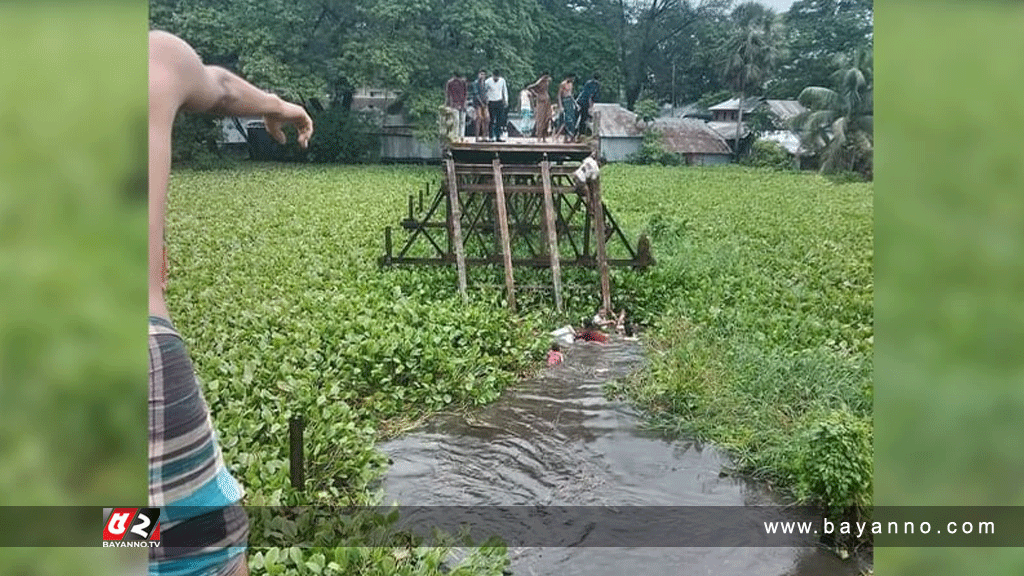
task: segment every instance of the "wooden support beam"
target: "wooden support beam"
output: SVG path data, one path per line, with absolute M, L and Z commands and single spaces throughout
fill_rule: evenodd
M 512 262 L 512 258 L 509 233 L 501 164 L 499 159 L 495 158 L 492 162 L 497 206 L 497 217 L 499 228 L 505 274 L 508 303 L 510 310 L 515 311 L 515 292 Z
M 556 310 L 559 314 L 563 312 L 561 277 L 557 236 L 557 231 L 555 227 L 554 206 L 550 178 L 550 163 L 546 158 L 541 164 L 544 210 L 544 220 L 547 233 L 548 250 L 553 281 Z
M 294 489 L 303 490 L 305 484 L 304 467 L 304 448 L 303 435 L 305 423 L 303 417 L 299 416 L 294 416 L 289 419 L 290 469 L 290 474 L 291 484 Z
M 592 182 L 588 183 L 591 204 L 594 213 L 593 217 L 596 248 L 596 256 L 600 275 L 602 303 L 607 313 L 611 313 L 609 270 L 605 248 L 605 229 L 603 204 L 601 200 L 600 177 L 596 176 Z
M 391 259 L 392 264 L 405 264 L 428 265 L 451 266 L 452 259 L 440 257 L 408 257 L 396 256 Z M 527 266 L 535 268 L 550 268 L 550 258 L 512 258 L 513 266 Z M 575 267 L 596 268 L 597 262 L 592 258 L 567 259 L 562 257 L 559 264 L 563 267 Z M 498 265 L 502 263 L 500 256 L 482 257 L 467 257 L 465 259 L 467 266 L 479 266 Z M 608 259 L 606 263 L 610 266 L 625 267 L 639 267 L 644 262 L 625 259 Z
M 505 188 L 507 194 L 533 194 L 540 195 L 541 191 L 536 186 L 530 185 L 508 185 Z M 483 192 L 488 193 L 493 190 L 493 184 L 489 183 L 483 184 L 465 184 L 460 187 L 461 192 Z M 574 192 L 576 188 L 569 186 L 556 186 L 552 185 L 552 191 L 556 193 L 569 194 Z
M 450 216 L 452 227 L 452 238 L 456 258 L 459 292 L 465 305 L 468 301 L 465 255 L 461 227 L 461 212 L 456 175 L 454 169 L 454 162 L 449 157 L 446 161 L 450 207 Z
M 536 176 L 536 164 L 520 164 L 516 165 L 506 164 L 502 167 L 503 175 L 508 176 L 524 175 L 529 176 Z M 486 164 L 478 164 L 456 163 L 455 167 L 458 174 L 491 175 L 492 171 L 488 170 Z M 576 169 L 576 165 L 551 165 L 552 175 L 571 176 Z

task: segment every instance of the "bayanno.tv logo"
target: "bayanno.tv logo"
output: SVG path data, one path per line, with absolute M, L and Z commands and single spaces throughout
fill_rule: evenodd
M 104 508 L 103 539 L 102 543 L 103 547 L 114 547 L 147 548 L 160 546 L 160 539 L 159 508 Z

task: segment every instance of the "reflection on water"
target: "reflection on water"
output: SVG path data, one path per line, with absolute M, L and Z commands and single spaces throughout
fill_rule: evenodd
M 604 399 L 602 384 L 627 375 L 643 364 L 642 347 L 636 342 L 614 340 L 608 344 L 579 343 L 564 347 L 566 362 L 512 387 L 497 402 L 466 415 L 447 413 L 434 417 L 420 430 L 379 446 L 394 462 L 384 482 L 387 503 L 420 506 L 530 505 L 584 506 L 735 506 L 772 504 L 771 495 L 756 484 L 719 474 L 729 459 L 712 447 L 689 441 L 667 440 L 652 432 L 641 430 L 637 413 L 625 404 Z M 657 574 L 685 574 L 803 576 L 858 574 L 856 565 L 814 548 L 575 548 L 510 548 L 513 572 L 518 575 L 618 575 L 641 571 Z

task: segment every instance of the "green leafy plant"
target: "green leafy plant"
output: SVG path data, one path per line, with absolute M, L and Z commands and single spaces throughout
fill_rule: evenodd
M 436 168 L 274 164 L 215 171 L 176 171 L 172 177 L 168 237 L 170 310 L 200 373 L 229 468 L 243 481 L 249 505 L 324 507 L 375 504 L 374 487 L 386 465 L 373 443 L 398 433 L 435 410 L 466 408 L 489 402 L 542 359 L 551 327 L 592 314 L 598 303 L 596 271 L 564 268 L 566 313 L 554 314 L 550 292 L 517 293 L 520 314 L 509 314 L 501 291 L 483 286 L 503 283 L 501 267 L 470 269 L 470 304 L 462 305 L 453 269 L 377 269 L 383 228 L 404 218 L 407 193 L 440 176 Z M 647 409 L 657 426 L 711 441 L 731 452 L 736 468 L 824 502 L 856 484 L 832 485 L 808 465 L 806 434 L 823 414 L 842 412 L 854 428 L 870 425 L 873 341 L 871 184 L 835 186 L 820 176 L 741 167 L 671 167 L 610 164 L 601 171 L 604 199 L 629 238 L 648 233 L 658 265 L 646 271 L 613 270 L 613 306 L 646 328 L 651 364 L 639 377 L 618 383 L 614 390 Z M 439 574 L 444 554 L 420 551 L 412 540 L 389 552 L 366 537 L 380 526 L 334 525 L 326 518 L 294 519 L 253 526 L 316 547 L 299 549 L 300 563 L 282 549 L 273 563 L 253 574 L 359 573 Z M 292 415 L 306 418 L 307 486 L 302 492 L 289 485 L 287 429 Z M 551 282 L 546 270 L 517 270 L 517 280 L 530 285 Z M 497 552 L 473 570 L 497 567 Z
M 749 154 L 743 158 L 742 163 L 749 166 L 765 168 L 770 168 L 778 170 L 792 170 L 794 163 L 793 159 L 785 148 L 774 142 L 762 140 L 756 140 L 753 144 Z
M 828 415 L 812 424 L 802 439 L 803 447 L 797 462 L 796 476 L 799 494 L 825 502 L 833 511 L 851 507 L 866 507 L 871 504 L 873 489 L 873 443 L 871 421 L 865 417 L 857 417 L 847 411 L 833 410 Z
M 833 477 L 810 465 L 812 450 L 806 435 L 824 415 L 837 411 L 857 434 L 870 433 L 873 402 L 873 228 L 871 183 L 836 186 L 818 174 L 737 166 L 695 168 L 611 165 L 602 174 L 603 191 L 621 226 L 648 233 L 659 265 L 643 274 L 614 273 L 615 296 L 648 324 L 649 366 L 644 372 L 615 386 L 610 392 L 627 397 L 645 409 L 653 426 L 715 443 L 729 452 L 738 471 L 760 478 L 798 499 L 843 507 L 868 503 L 871 492 L 855 479 L 865 478 L 864 463 L 874 452 L 840 447 L 838 466 L 851 461 L 852 474 Z
M 657 164 L 665 166 L 680 164 L 681 160 L 678 154 L 671 153 L 665 148 L 664 141 L 664 137 L 662 132 L 653 128 L 648 128 L 644 131 L 640 150 L 629 155 L 626 159 L 627 162 L 634 164 Z

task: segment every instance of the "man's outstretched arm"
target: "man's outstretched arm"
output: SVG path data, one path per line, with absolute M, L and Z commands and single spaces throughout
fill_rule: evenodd
M 256 88 L 236 75 L 220 67 L 204 65 L 198 55 L 186 42 L 166 32 L 151 31 L 149 36 L 149 305 L 151 314 L 169 318 L 163 296 L 163 240 L 166 196 L 171 160 L 171 133 L 175 116 L 181 108 L 192 111 L 244 116 L 262 116 L 269 134 L 282 144 L 286 139 L 282 126 L 291 123 L 298 131 L 298 144 L 305 148 L 313 131 L 313 123 L 303 108 Z
M 179 106 L 195 112 L 204 112 L 227 116 L 263 116 L 268 131 L 278 142 L 285 143 L 285 137 L 281 129 L 284 124 L 293 124 L 298 132 L 298 141 L 301 146 L 306 147 L 313 130 L 312 121 L 302 107 L 285 101 L 256 87 L 224 68 L 204 65 L 194 50 L 182 40 L 168 33 L 156 31 L 150 33 L 150 59 L 166 70 L 172 83 L 176 85 L 176 99 Z

